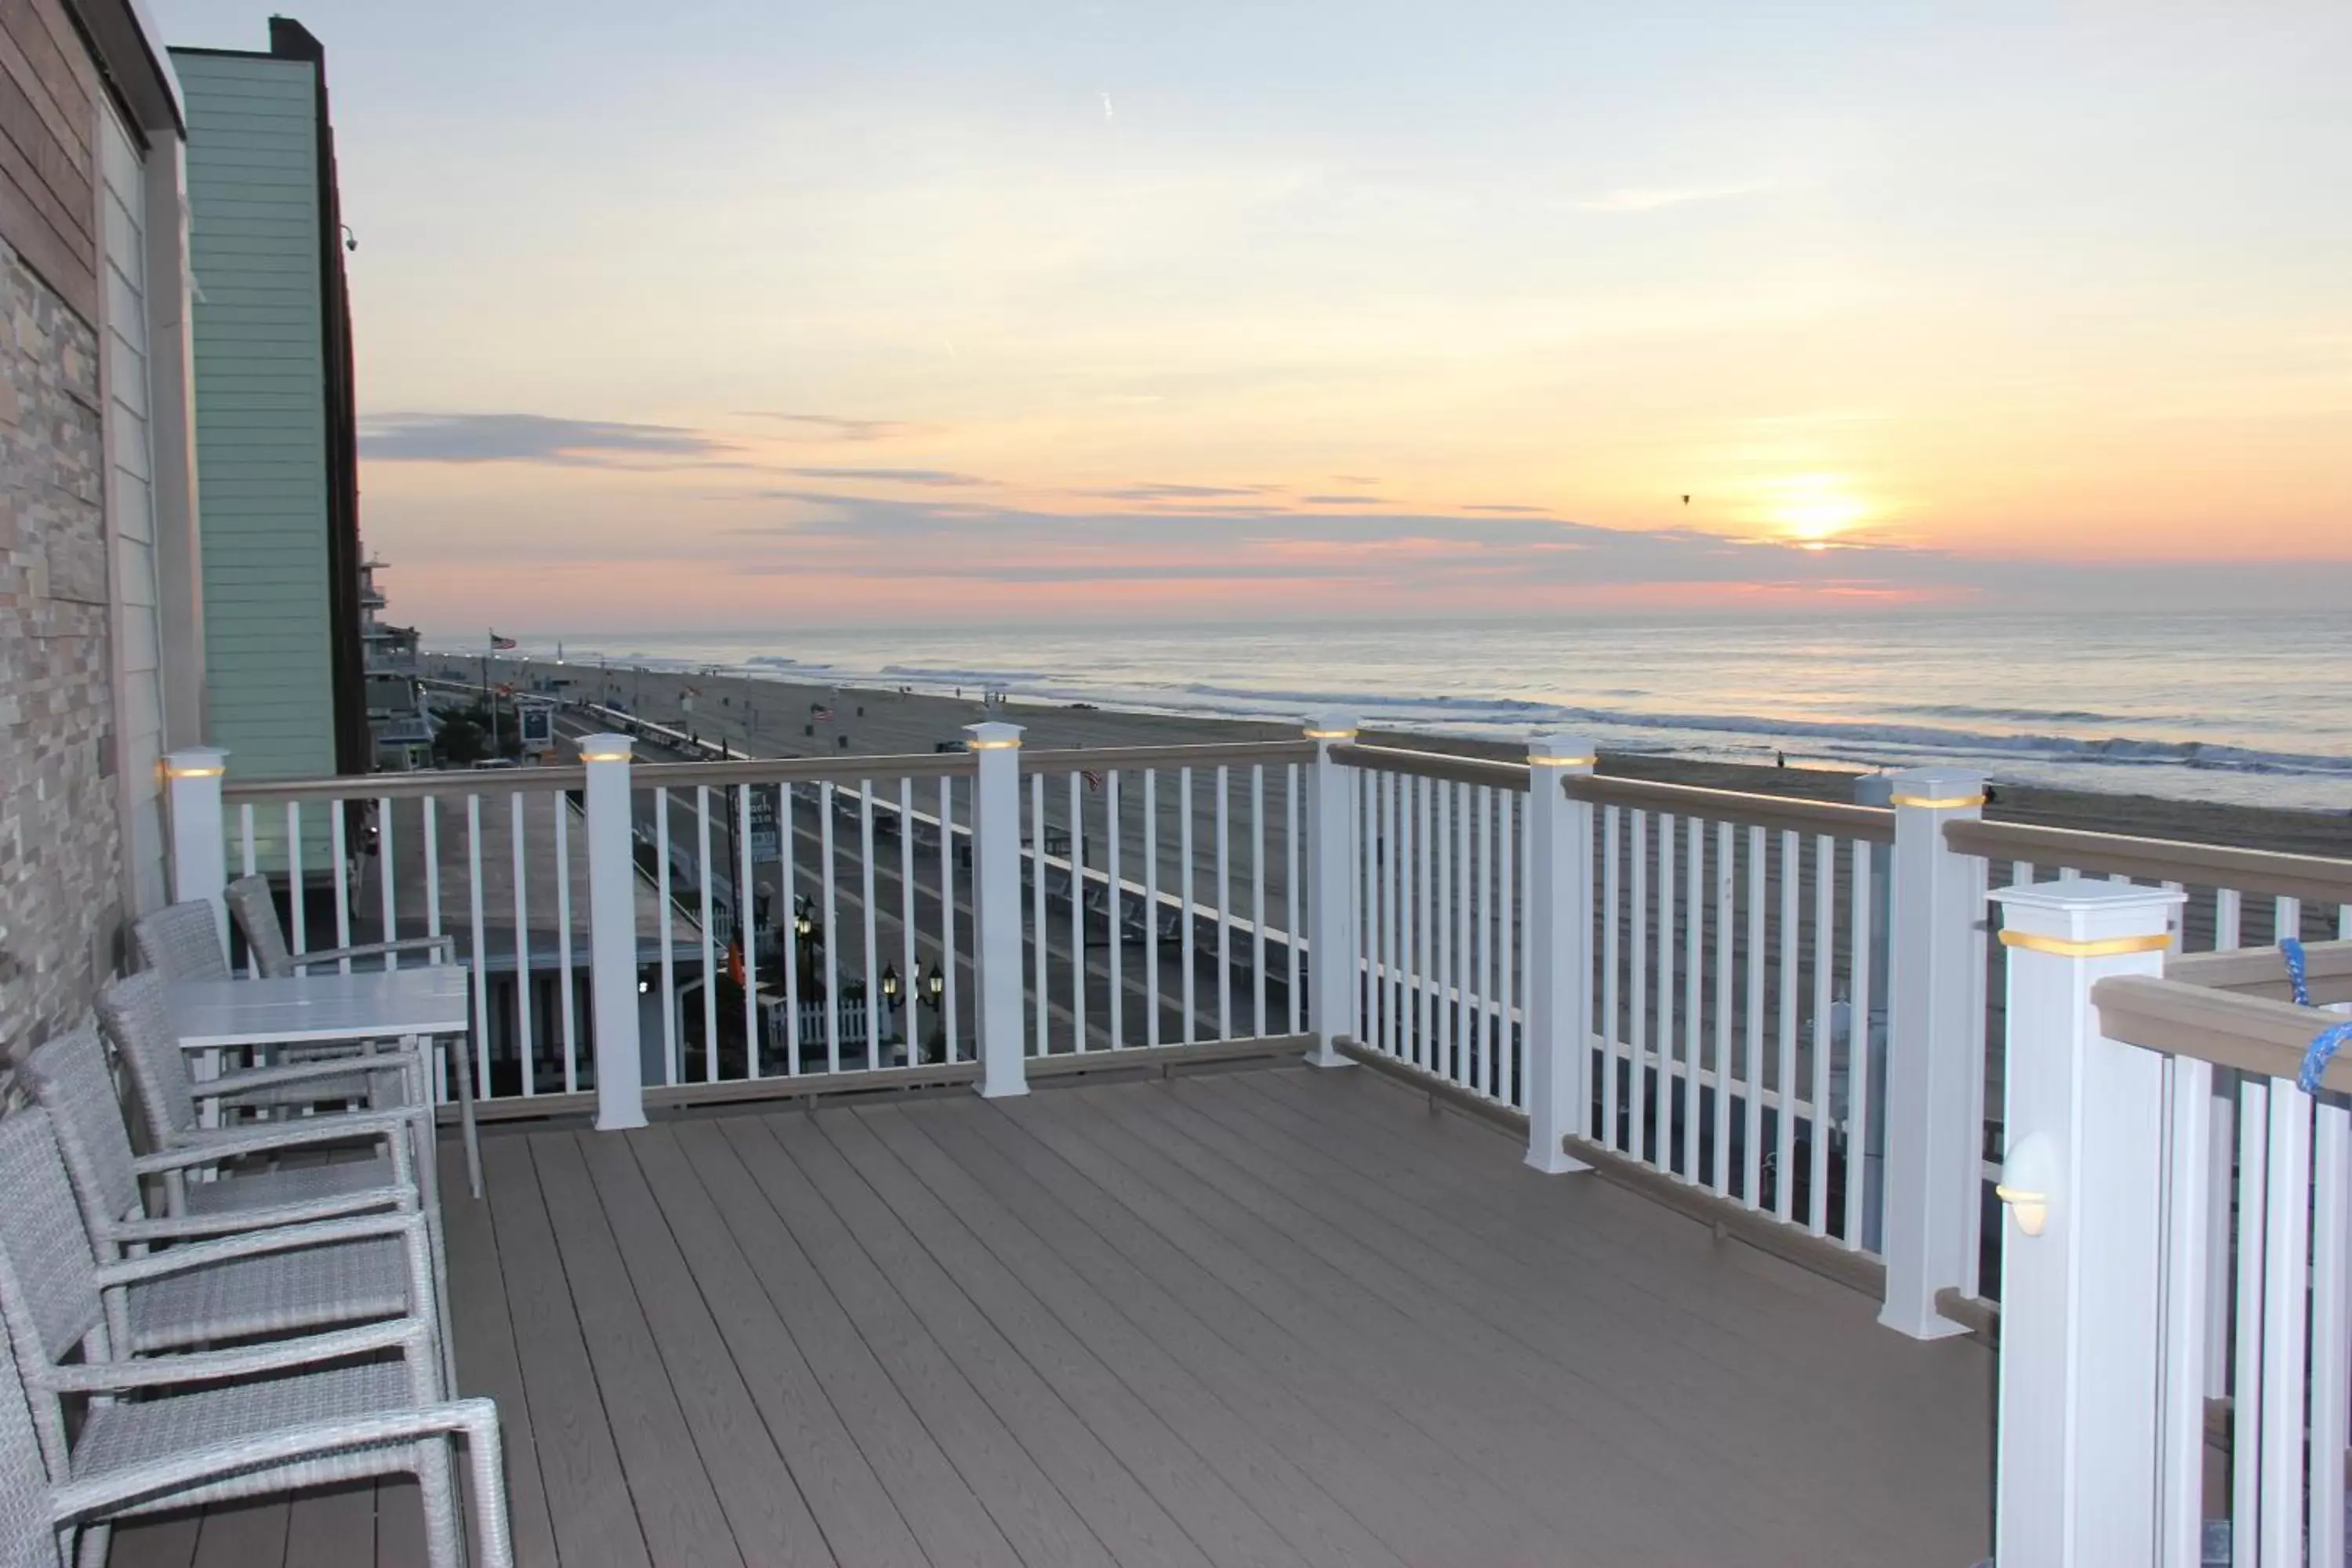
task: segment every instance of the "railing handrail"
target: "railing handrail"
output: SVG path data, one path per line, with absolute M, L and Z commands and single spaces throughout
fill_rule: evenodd
M 1592 774 L 1571 774 L 1563 782 L 1570 797 L 1598 805 L 1612 805 L 1699 816 L 1707 820 L 1811 834 L 1826 834 L 1883 845 L 1894 843 L 1895 814 L 1889 808 Z
M 2282 1001 L 2292 1000 L 2293 987 L 2278 948 L 2265 947 L 2171 956 L 2166 965 L 2166 977 L 2209 988 Z M 2352 941 L 2305 943 L 2306 977 L 2314 997 L 2324 1003 L 2348 999 L 2335 994 L 2338 988 L 2352 986 Z
M 1359 743 L 1337 743 L 1330 749 L 1334 760 L 1341 764 L 1368 770 L 1522 791 L 1528 789 L 1530 772 L 1528 765 L 1454 754 Z
M 552 794 L 583 789 L 587 779 L 583 766 L 572 764 L 522 768 L 421 770 L 403 773 L 362 773 L 309 778 L 223 783 L 223 804 L 229 807 L 304 802 L 424 798 L 449 793 Z
M 1024 749 L 1023 761 L 1024 773 L 1095 769 L 1176 767 L 1239 763 L 1311 762 L 1317 753 L 1313 742 L 1303 741 L 1272 741 L 1196 743 L 1129 747 Z
M 2343 1016 L 2261 996 L 2174 979 L 2142 975 L 2112 977 L 2095 984 L 2091 998 L 2100 1016 L 2100 1031 L 2108 1038 L 2169 1056 L 2183 1057 L 2276 1079 L 2295 1079 L 2312 1038 L 2324 1028 L 2344 1022 Z M 2352 1057 L 2339 1057 L 2329 1063 L 2320 1082 L 2324 1089 L 2352 1092 Z
M 2187 841 L 2138 837 L 2005 822 L 1963 819 L 1946 824 L 1947 840 L 1956 851 L 1992 860 L 2016 860 L 2145 880 L 2221 887 L 2328 904 L 2352 904 L 2352 859 L 2257 850 Z

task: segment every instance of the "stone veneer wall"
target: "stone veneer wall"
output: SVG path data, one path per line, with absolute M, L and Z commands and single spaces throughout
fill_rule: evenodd
M 116 969 L 121 943 L 121 863 L 109 663 L 108 547 L 103 522 L 103 458 L 96 332 L 0 242 L 0 1048 L 13 1055 L 86 1015 L 99 984 Z

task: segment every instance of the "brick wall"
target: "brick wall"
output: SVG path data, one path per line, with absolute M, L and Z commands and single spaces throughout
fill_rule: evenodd
M 15 1053 L 86 1014 L 98 984 L 115 968 L 121 940 L 121 851 L 112 755 L 107 551 L 102 511 L 102 448 L 95 333 L 5 242 L 0 242 L 0 1047 Z

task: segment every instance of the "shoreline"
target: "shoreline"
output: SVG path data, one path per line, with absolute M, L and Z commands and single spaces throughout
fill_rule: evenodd
M 520 688 L 560 671 L 576 699 L 613 700 L 646 719 L 684 728 L 761 756 L 920 754 L 961 739 L 963 726 L 993 718 L 1024 725 L 1031 747 L 1076 749 L 1296 738 L 1298 725 L 1234 718 L 1180 716 L 1015 698 L 993 710 L 968 699 L 810 681 L 787 676 L 711 675 L 634 666 L 617 669 L 506 656 L 489 662 Z M 2352 859 L 2352 815 L 2312 809 L 2207 803 L 2148 795 L 2003 784 L 1985 812 L 1989 819 Z M 1598 772 L 1607 775 L 1820 800 L 1850 801 L 1863 771 L 1813 766 L 1769 767 L 1602 749 Z M 1520 761 L 1525 748 L 1491 739 L 1367 728 L 1363 736 L 1375 743 L 1461 755 Z M 426 654 L 424 668 L 471 681 L 481 670 L 479 655 Z M 699 689 L 690 716 L 679 707 L 684 687 Z

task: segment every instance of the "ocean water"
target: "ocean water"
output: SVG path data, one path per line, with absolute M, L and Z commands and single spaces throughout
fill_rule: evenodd
M 1425 622 L 1390 624 L 803 631 L 737 635 L 564 634 L 562 650 L 573 661 L 630 662 L 938 691 L 1000 687 L 1013 697 L 1181 713 L 1288 719 L 1336 706 L 1378 726 L 1503 737 L 1558 731 L 1592 738 L 1605 749 L 1667 752 L 1720 761 L 1843 766 L 1949 763 L 1979 767 L 1996 780 L 2331 811 L 2352 809 L 2352 607 L 2341 614 L 2240 616 L 1996 614 Z M 560 639 L 552 633 L 523 639 L 528 655 L 552 655 Z

